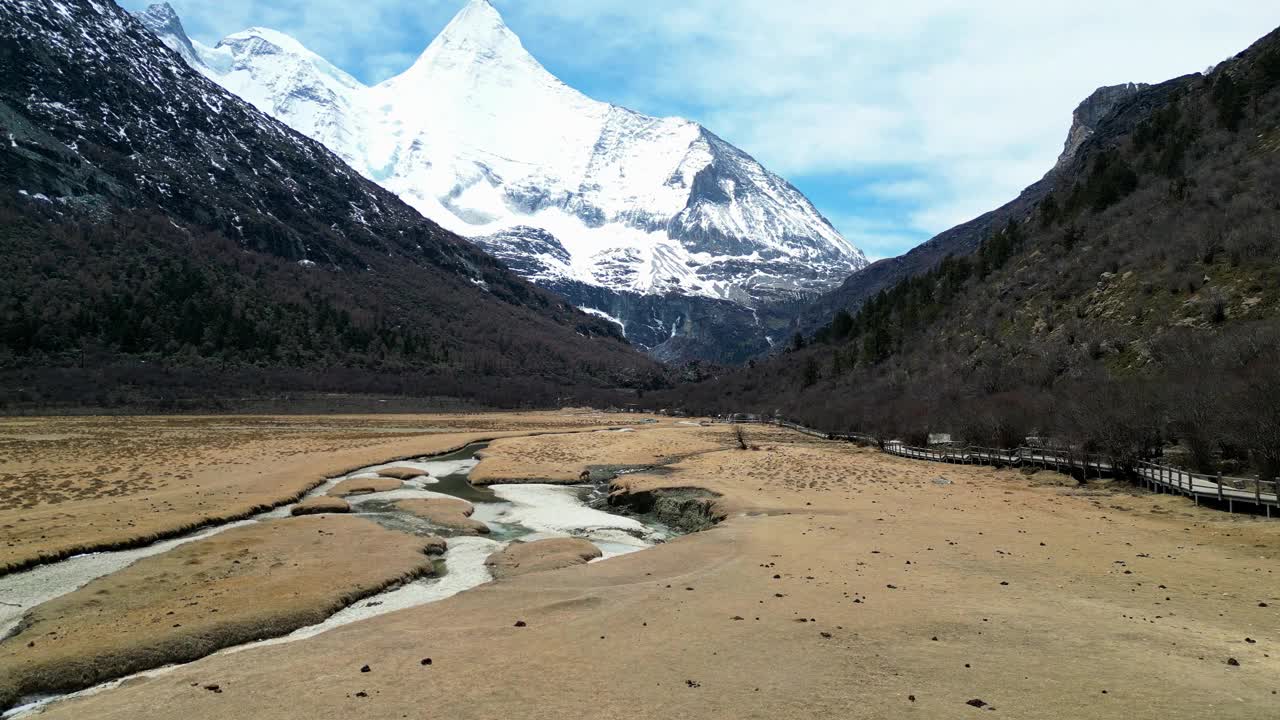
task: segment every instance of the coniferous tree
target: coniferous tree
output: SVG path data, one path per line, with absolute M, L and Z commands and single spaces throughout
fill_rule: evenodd
M 1214 85 L 1212 96 L 1218 113 L 1219 123 L 1228 130 L 1234 132 L 1239 130 L 1248 98 L 1245 89 L 1240 86 L 1230 74 L 1223 72 Z
M 854 323 L 853 318 L 847 310 L 841 309 L 834 315 L 831 325 L 831 338 L 838 341 L 848 337 L 853 328 Z
M 803 389 L 815 385 L 820 377 L 818 364 L 816 359 L 811 356 L 806 361 L 803 369 L 802 384 Z

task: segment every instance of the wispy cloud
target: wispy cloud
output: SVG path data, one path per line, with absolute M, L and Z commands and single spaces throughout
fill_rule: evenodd
M 498 0 L 494 2 L 533 53 L 564 80 L 594 96 L 653 114 L 680 114 L 699 121 L 795 182 L 854 241 L 875 255 L 900 253 L 921 239 L 1002 204 L 1049 169 L 1059 153 L 1076 104 L 1098 86 L 1132 81 L 1157 82 L 1219 62 L 1280 24 L 1280 4 L 1270 0 L 1206 3 L 1201 0 L 1080 0 L 1074 3 L 1029 3 L 1024 0 L 859 0 L 648 0 Z M 380 80 L 407 66 L 462 4 L 460 0 L 170 0 L 195 36 L 207 42 L 251 24 L 282 29 L 367 82 Z M 126 6 L 138 10 L 145 1 L 126 0 Z

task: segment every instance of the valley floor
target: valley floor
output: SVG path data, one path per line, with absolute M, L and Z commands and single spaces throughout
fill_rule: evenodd
M 869 718 L 1001 716 L 1023 718 L 1270 718 L 1280 702 L 1280 522 L 1198 508 L 1180 497 L 1150 495 L 1107 481 L 1081 487 L 1063 476 L 917 462 L 771 428 L 747 428 L 748 450 L 737 449 L 731 427 L 678 420 L 566 412 L 533 414 L 316 418 L 225 418 L 13 419 L 0 423 L 0 562 L 10 568 L 87 549 L 125 545 L 289 500 L 328 478 L 375 463 L 447 450 L 480 438 L 495 438 L 472 478 L 478 482 L 563 482 L 627 469 L 614 483 L 615 498 L 714 496 L 718 525 L 639 552 L 491 582 L 441 601 L 348 624 L 299 641 L 216 655 L 96 693 L 48 705 L 40 718 L 569 718 L 578 717 Z M 211 577 L 232 554 L 201 554 Z M 0 645 L 18 659 L 26 642 L 20 633 Z M 630 432 L 582 432 L 624 425 Z

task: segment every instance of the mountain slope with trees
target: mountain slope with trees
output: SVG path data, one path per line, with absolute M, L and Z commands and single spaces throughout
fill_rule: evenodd
M 1280 239 L 1280 34 L 1278 30 L 1208 73 L 1146 88 L 1112 110 L 1070 160 L 1049 176 L 1042 197 L 992 229 L 972 254 L 946 256 L 930 270 L 878 291 L 855 311 L 838 310 L 820 331 L 794 339 L 791 352 L 689 388 L 670 399 L 696 411 L 780 413 L 829 430 L 852 430 L 924 443 L 929 433 L 947 432 L 974 444 L 1016 446 L 1036 435 L 1129 459 L 1163 446 L 1183 448 L 1191 465 L 1203 470 L 1253 468 L 1273 478 L 1280 470 Z
M 1024 189 L 1018 197 L 998 208 L 943 232 L 900 256 L 881 260 L 850 276 L 837 288 L 819 297 L 797 315 L 795 325 L 802 334 L 809 335 L 828 323 L 835 312 L 842 310 L 855 310 L 878 293 L 906 279 L 930 271 L 949 256 L 961 257 L 972 255 L 991 232 L 1002 228 L 1010 219 L 1023 219 L 1052 192 L 1062 177 L 1068 175 L 1086 142 L 1100 132 L 1112 135 L 1129 131 L 1156 107 L 1162 105 L 1191 79 L 1185 77 L 1172 80 L 1155 87 L 1133 84 L 1102 87 L 1081 102 L 1073 114 L 1073 122 L 1058 162 L 1042 179 Z
M 642 388 L 661 378 L 660 367 L 631 349 L 612 324 L 585 314 L 510 273 L 500 262 L 422 217 L 389 192 L 364 179 L 319 144 L 296 133 L 200 76 L 116 4 L 80 0 L 20 0 L 0 6 L 0 242 L 7 267 L 0 285 L 0 400 L 22 403 L 91 399 L 107 403 L 139 397 L 249 393 L 259 389 L 347 390 L 467 396 L 495 404 L 549 403 L 566 396 L 593 397 L 619 387 Z

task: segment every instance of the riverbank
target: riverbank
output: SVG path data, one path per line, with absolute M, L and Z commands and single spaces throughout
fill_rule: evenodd
M 345 516 L 282 519 L 242 526 L 143 560 L 34 608 L 0 645 L 0 707 L 8 707 L 21 697 L 73 691 L 139 671 L 200 658 L 219 649 L 267 637 L 277 636 L 320 622 L 343 607 L 390 587 L 435 572 L 431 555 L 443 554 L 444 541 L 385 530 L 369 520 Z
M 614 481 L 619 501 L 672 490 L 695 491 L 726 519 L 710 529 L 620 557 L 489 583 L 438 602 L 372 618 L 297 641 L 216 655 L 170 672 L 50 706 L 42 718 L 415 717 L 425 708 L 448 717 L 555 718 L 589 716 L 944 718 L 986 714 L 972 700 L 1017 718 L 1261 718 L 1274 711 L 1280 666 L 1280 524 L 1200 510 L 1181 498 L 1143 494 L 1111 483 L 1059 484 L 1007 470 L 917 462 L 773 429 L 747 429 L 753 450 L 735 450 L 730 428 L 679 426 L 718 447 Z M 594 434 L 599 459 L 615 436 L 656 457 L 670 457 L 671 430 Z
M 534 572 L 646 548 L 668 536 L 667 530 L 584 506 L 582 489 L 539 485 L 503 486 L 502 495 L 469 486 L 467 480 L 482 442 L 458 451 L 367 466 L 324 480 L 299 503 L 141 548 L 89 554 L 0 578 L 0 711 L 22 700 L 29 703 L 165 665 L 178 666 L 227 647 L 239 652 L 260 640 L 291 641 L 392 610 L 431 602 L 491 580 L 487 556 L 502 551 L 514 536 L 532 541 L 499 566 L 505 571 Z M 591 552 L 564 553 L 555 540 L 586 544 Z M 482 543 L 462 542 L 460 536 L 492 533 L 496 539 Z M 478 507 L 463 496 L 477 501 L 489 523 L 470 518 Z M 323 516 L 326 509 L 339 509 L 343 515 Z M 450 549 L 437 533 L 452 537 Z M 418 579 L 445 573 L 443 578 Z
M 607 427 L 619 418 L 601 413 L 570 412 L 562 413 L 315 417 L 282 416 L 0 418 L 0 576 L 81 553 L 141 546 L 207 526 L 247 517 L 295 500 L 328 477 L 353 469 L 399 458 L 448 452 L 478 441 L 536 432 L 570 432 Z

